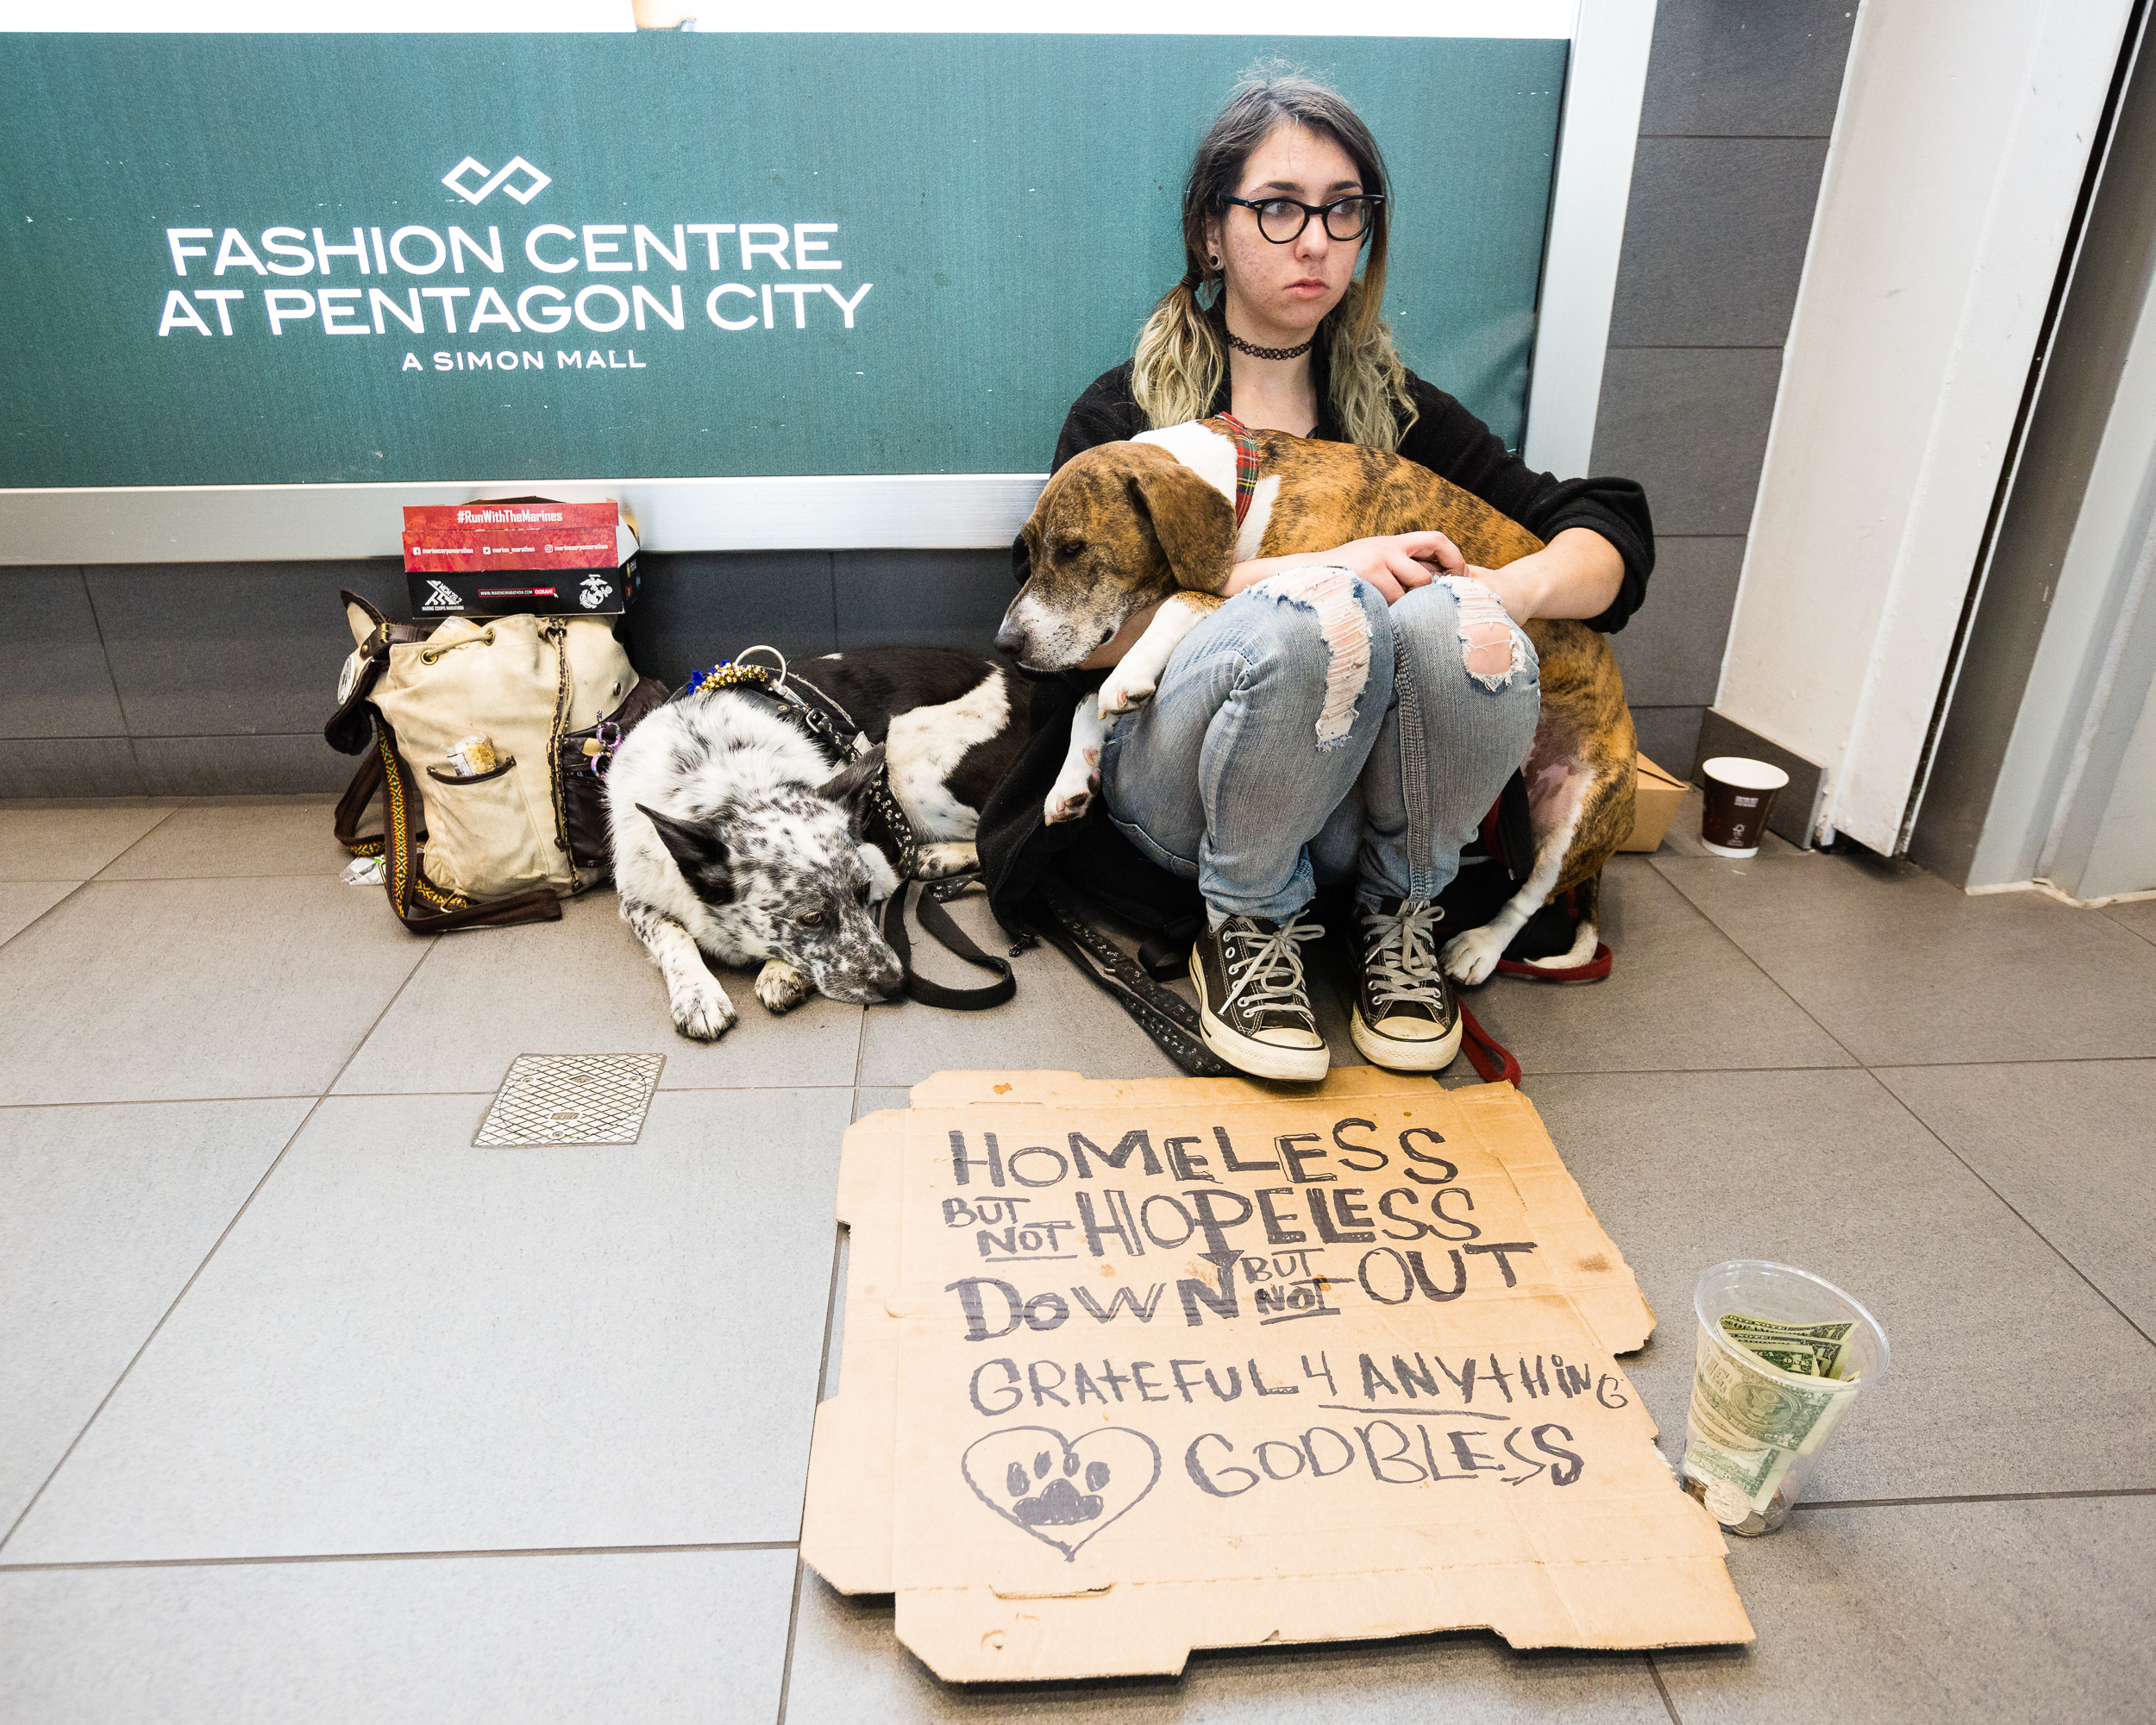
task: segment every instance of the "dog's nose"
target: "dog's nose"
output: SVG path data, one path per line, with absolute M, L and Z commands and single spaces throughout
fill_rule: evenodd
M 871 1000 L 888 1000 L 899 997 L 903 991 L 905 977 L 903 969 L 893 955 L 888 966 L 879 969 L 878 973 L 868 979 L 867 985 Z
M 1006 619 L 1000 628 L 995 637 L 994 644 L 999 652 L 1015 660 L 1023 660 L 1028 643 L 1024 630 Z

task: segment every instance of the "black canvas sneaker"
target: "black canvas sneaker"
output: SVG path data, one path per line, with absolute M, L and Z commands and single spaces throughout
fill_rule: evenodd
M 1202 1038 L 1213 1052 L 1241 1071 L 1271 1079 L 1307 1082 L 1324 1080 L 1330 1068 L 1329 1049 L 1316 1028 L 1304 974 L 1301 945 L 1323 936 L 1323 929 L 1298 913 L 1283 922 L 1238 915 L 1200 934 L 1192 950 L 1189 974 L 1199 994 Z
M 1438 927 L 1442 908 L 1427 900 L 1386 899 L 1376 909 L 1358 904 L 1355 913 L 1362 969 L 1351 1029 L 1355 1046 L 1374 1063 L 1394 1070 L 1423 1072 L 1440 1070 L 1454 1058 L 1463 1037 L 1460 1013 L 1439 959 Z

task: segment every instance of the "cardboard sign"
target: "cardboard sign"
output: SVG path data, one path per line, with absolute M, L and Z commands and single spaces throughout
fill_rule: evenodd
M 1725 1570 L 1722 1535 L 1652 1448 L 1654 1425 L 1613 1356 L 1642 1346 L 1654 1322 L 1620 1252 L 1589 1211 L 1526 1099 L 1503 1084 L 1454 1091 L 1372 1069 L 1344 1069 L 1315 1091 L 1286 1092 L 1240 1080 L 1087 1081 L 1066 1073 L 941 1074 L 913 1089 L 910 1111 L 868 1116 L 847 1135 L 838 1204 L 852 1230 L 841 1392 L 818 1409 L 802 1555 L 843 1592 L 896 1593 L 899 1637 L 947 1680 L 1025 1679 L 1180 1671 L 1192 1647 L 1371 1637 L 1488 1626 L 1516 1647 L 1633 1647 L 1750 1640 L 1752 1633 Z

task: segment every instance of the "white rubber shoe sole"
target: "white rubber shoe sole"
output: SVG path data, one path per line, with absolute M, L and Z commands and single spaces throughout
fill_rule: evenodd
M 1443 1070 L 1453 1061 L 1461 1044 L 1464 1019 L 1457 1016 L 1451 1032 L 1443 1038 L 1426 1040 L 1410 1040 L 1385 1037 L 1373 1031 L 1363 1019 L 1357 1004 L 1351 1014 L 1351 1032 L 1354 1044 L 1372 1063 L 1395 1071 L 1430 1072 Z
M 1249 1075 L 1278 1081 L 1307 1082 L 1324 1081 L 1331 1068 L 1330 1049 L 1322 1044 L 1312 1049 L 1294 1049 L 1255 1040 L 1235 1031 L 1211 1012 L 1200 963 L 1194 948 L 1189 963 L 1189 974 L 1199 997 L 1201 1036 L 1206 1045 L 1223 1061 Z

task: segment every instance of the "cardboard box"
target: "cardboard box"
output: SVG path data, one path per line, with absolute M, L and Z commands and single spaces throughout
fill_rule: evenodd
M 1690 787 L 1641 754 L 1636 755 L 1634 775 L 1634 813 L 1633 827 L 1627 838 L 1617 847 L 1619 850 L 1651 852 L 1659 847 L 1671 821 Z
M 619 614 L 633 601 L 636 586 L 637 538 L 614 502 L 568 505 L 528 498 L 455 505 L 406 507 L 403 553 L 414 615 Z
M 840 1591 L 896 1595 L 897 1635 L 945 1680 L 1046 1679 L 1180 1671 L 1193 1647 L 1341 1640 L 1489 1627 L 1516 1647 L 1635 1647 L 1748 1641 L 1753 1634 L 1727 1573 L 1722 1534 L 1653 1447 L 1654 1423 L 1614 1356 L 1641 1347 L 1654 1324 L 1629 1269 L 1565 1170 L 1528 1099 L 1507 1085 L 1456 1089 L 1363 1067 L 1296 1091 L 1242 1079 L 1091 1082 L 1069 1073 L 943 1073 L 913 1088 L 910 1110 L 868 1116 L 846 1136 L 838 1211 L 851 1228 L 840 1394 L 818 1409 L 801 1554 Z

